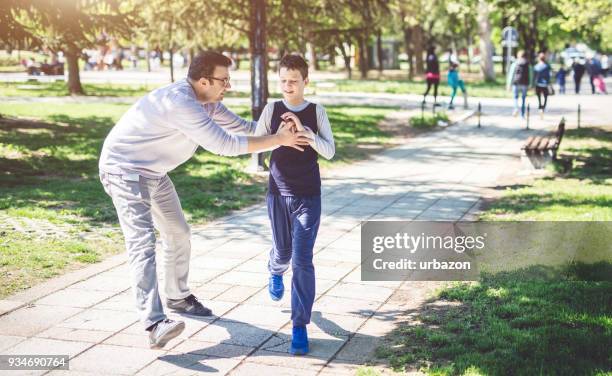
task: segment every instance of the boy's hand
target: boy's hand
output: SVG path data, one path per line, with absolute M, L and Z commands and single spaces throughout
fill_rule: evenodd
M 290 128 L 293 133 L 297 132 L 297 129 L 295 123 L 292 121 L 281 121 L 280 126 L 281 127 L 286 126 Z
M 285 124 L 280 127 L 276 134 L 279 139 L 279 144 L 285 146 L 292 147 L 300 151 L 305 151 L 301 146 L 308 146 L 310 140 L 306 133 L 302 131 L 293 132 L 288 124 Z
M 287 112 L 283 114 L 282 113 L 281 117 L 285 122 L 291 121 L 295 124 L 297 131 L 304 131 L 304 128 L 299 118 L 294 113 L 290 112 Z

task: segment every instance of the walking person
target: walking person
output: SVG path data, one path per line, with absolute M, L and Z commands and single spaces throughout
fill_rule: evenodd
M 592 94 L 596 94 L 598 89 L 602 94 L 607 94 L 604 78 L 602 66 L 601 62 L 595 57 L 591 57 L 588 62 L 587 67 L 587 71 L 589 75 L 592 92 Z
M 437 57 L 435 53 L 435 47 L 432 46 L 428 48 L 426 62 L 426 74 L 425 74 L 427 86 L 423 99 L 423 103 L 426 103 L 426 98 L 432 86 L 433 86 L 434 90 L 433 89 L 434 102 L 433 106 L 441 106 L 437 102 L 437 96 L 440 79 L 439 62 Z
M 582 79 L 583 76 L 585 72 L 585 66 L 583 62 L 577 59 L 574 59 L 572 65 L 573 76 L 575 87 L 575 94 L 579 94 L 580 92 L 580 86 Z
M 587 60 L 586 67 L 586 71 L 589 77 L 589 81 L 591 88 L 591 92 L 592 94 L 596 94 L 596 90 L 594 81 L 595 77 L 599 76 L 600 66 L 598 60 L 594 57 L 589 55 Z
M 538 63 L 533 67 L 534 75 L 534 83 L 537 99 L 538 97 L 538 107 L 541 119 L 542 118 L 547 104 L 548 94 L 549 96 L 548 86 L 550 85 L 551 73 L 551 68 L 546 59 L 546 54 L 542 51 L 538 56 Z
M 185 325 L 183 321 L 175 321 L 167 318 L 160 298 L 156 268 L 156 228 L 161 235 L 163 256 L 164 286 L 167 307 L 177 312 L 199 316 L 209 316 L 213 314 L 191 292 L 188 286 L 189 265 L 191 248 L 189 227 L 184 216 L 176 190 L 167 173 L 192 158 L 199 146 L 213 153 L 231 156 L 255 152 L 279 145 L 290 146 L 302 151 L 301 145 L 310 145 L 306 132 L 294 132 L 286 126 L 273 135 L 257 137 L 241 135 L 255 133 L 256 123 L 240 118 L 221 103 L 225 92 L 230 88 L 228 67 L 232 64 L 230 59 L 216 52 L 203 52 L 195 57 L 189 66 L 188 77 L 153 91 L 140 99 L 122 116 L 104 141 L 99 162 L 100 179 L 107 194 L 112 198 L 125 240 L 136 307 L 143 328 L 149 332 L 149 344 L 151 348 L 160 348 L 183 331 Z
M 456 95 L 457 89 L 460 88 L 462 92 L 464 99 L 464 108 L 467 108 L 467 92 L 465 86 L 464 81 L 460 79 L 458 69 L 459 65 L 455 62 L 451 62 L 450 65 L 447 77 L 447 81 L 452 90 L 451 95 L 450 103 L 449 104 L 448 109 L 454 109 L 453 102 Z
M 514 105 L 513 116 L 517 116 L 519 109 L 518 98 L 521 94 L 521 104 L 520 109 L 521 117 L 525 118 L 525 103 L 528 89 L 531 82 L 533 73 L 527 57 L 527 53 L 521 50 L 517 54 L 517 60 L 513 62 L 509 70 L 508 70 L 506 86 L 508 90 L 512 88 L 514 100 Z

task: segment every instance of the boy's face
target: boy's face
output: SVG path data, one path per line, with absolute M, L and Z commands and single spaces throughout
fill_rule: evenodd
M 288 69 L 285 67 L 281 67 L 279 73 L 281 90 L 283 95 L 284 99 L 290 102 L 304 99 L 304 91 L 305 87 L 308 83 L 308 78 L 304 79 L 301 74 L 298 70 Z

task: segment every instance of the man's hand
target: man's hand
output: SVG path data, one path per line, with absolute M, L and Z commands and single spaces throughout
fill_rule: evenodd
M 292 147 L 300 151 L 305 151 L 301 146 L 308 146 L 310 139 L 307 133 L 303 131 L 299 131 L 293 132 L 289 124 L 285 123 L 279 128 L 276 134 L 280 145 L 285 146 Z
M 304 131 L 304 128 L 299 118 L 294 113 L 290 112 L 287 112 L 283 114 L 282 113 L 281 118 L 286 122 L 292 121 L 295 124 L 297 131 Z

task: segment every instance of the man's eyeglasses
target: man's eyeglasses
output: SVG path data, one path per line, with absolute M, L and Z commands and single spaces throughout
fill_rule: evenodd
M 210 76 L 206 76 L 203 78 L 206 78 L 221 81 L 223 83 L 223 87 L 228 87 L 230 82 L 230 77 L 222 79 Z

